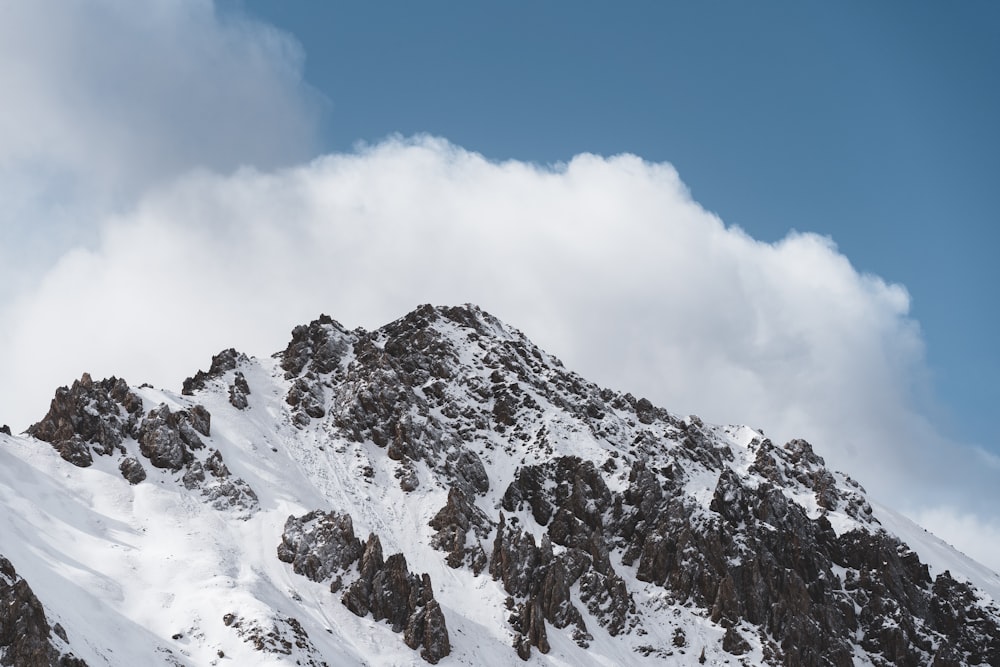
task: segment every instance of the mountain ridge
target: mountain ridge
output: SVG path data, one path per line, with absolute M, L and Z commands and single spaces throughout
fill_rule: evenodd
M 184 383 L 180 394 L 85 376 L 56 392 L 49 413 L 21 438 L 4 436 L 0 451 L 39 477 L 39 467 L 59 470 L 75 491 L 55 506 L 42 495 L 39 524 L 86 524 L 94 552 L 83 566 L 106 586 L 80 585 L 86 605 L 119 615 L 121 627 L 147 633 L 147 645 L 116 644 L 98 622 L 84 622 L 47 590 L 39 596 L 70 640 L 51 639 L 46 655 L 112 665 L 122 651 L 169 664 L 295 664 L 506 664 L 518 658 L 554 664 L 687 664 L 703 658 L 707 664 L 1000 664 L 996 580 L 970 566 L 980 588 L 970 587 L 968 573 L 932 572 L 902 540 L 886 532 L 860 484 L 833 470 L 801 439 L 779 447 L 750 427 L 715 427 L 585 381 L 514 329 L 474 306 L 422 307 L 374 331 L 348 330 L 327 315 L 295 328 L 286 349 L 264 360 L 226 349 Z M 49 557 L 58 567 L 33 564 L 29 554 L 65 545 L 65 535 L 43 546 L 37 539 L 12 560 L 29 584 L 67 567 L 68 555 Z M 4 499 L 30 496 L 13 477 L 0 480 Z M 162 566 L 167 555 L 197 562 L 195 569 Z M 29 535 L 31 522 L 7 518 L 11 527 Z M 145 585 L 140 590 L 120 580 L 128 571 Z M 190 524 L 164 526 L 178 512 Z M 128 556 L 102 565 L 115 548 Z M 893 517 L 894 528 L 920 536 Z

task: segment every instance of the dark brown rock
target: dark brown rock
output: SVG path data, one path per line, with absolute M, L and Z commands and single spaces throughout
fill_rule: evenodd
M 412 462 L 407 459 L 400 464 L 397 468 L 394 475 L 399 481 L 400 488 L 405 492 L 411 492 L 419 488 L 419 478 Z
M 243 410 L 248 407 L 249 403 L 247 396 L 252 394 L 248 383 L 242 372 L 236 371 L 234 374 L 234 379 L 229 388 L 229 403 L 239 410 Z
M 210 368 L 207 372 L 199 370 L 195 375 L 184 380 L 182 387 L 182 395 L 193 395 L 195 391 L 203 389 L 209 380 L 220 378 L 226 373 L 237 368 L 239 364 L 249 361 L 245 354 L 237 352 L 234 348 L 229 348 L 212 357 Z
M 10 561 L 0 555 L 0 665 L 19 667 L 49 667 L 53 666 L 86 667 L 86 663 L 71 654 L 60 655 L 50 639 L 54 633 L 66 643 L 67 639 L 65 630 L 58 626 L 61 632 L 57 632 L 48 623 L 43 606 L 25 580 L 18 575 Z
M 193 460 L 189 441 L 202 442 L 197 437 L 189 424 L 185 439 L 182 435 L 177 414 L 171 411 L 167 405 L 163 404 L 150 411 L 139 427 L 138 438 L 141 453 L 156 467 L 177 471 Z
M 284 562 L 291 563 L 295 572 L 318 582 L 325 581 L 346 570 L 361 557 L 363 550 L 361 542 L 354 534 L 352 521 L 350 515 L 333 512 L 314 511 L 300 517 L 290 516 L 286 522 L 282 536 L 282 541 L 277 550 L 278 558 Z
M 519 467 L 515 472 L 515 478 L 508 487 L 502 499 L 501 505 L 503 509 L 509 512 L 521 509 L 522 504 L 526 504 L 531 510 L 534 519 L 539 525 L 544 526 L 548 524 L 553 512 L 552 504 L 548 500 L 543 490 L 543 486 L 546 475 L 545 470 L 540 466 L 531 465 Z
M 928 626 L 947 638 L 939 647 L 935 656 L 936 664 L 943 664 L 955 654 L 967 655 L 969 664 L 1000 665 L 1000 631 L 995 614 L 990 614 L 978 604 L 976 592 L 968 583 L 956 581 L 948 570 L 935 577 L 928 609 Z
M 352 335 L 337 322 L 325 315 L 321 316 L 309 324 L 295 327 L 292 332 L 292 339 L 286 348 L 280 355 L 282 368 L 286 371 L 286 378 L 290 379 L 301 375 L 307 367 L 319 374 L 330 373 L 336 369 L 342 356 L 349 350 L 352 343 Z
M 139 460 L 134 457 L 123 457 L 119 465 L 119 469 L 122 475 L 130 484 L 134 485 L 139 483 L 146 479 L 146 472 Z
M 431 540 L 431 547 L 448 553 L 447 562 L 450 567 L 457 568 L 467 564 L 478 575 L 487 565 L 487 557 L 480 540 L 486 537 L 491 529 L 491 523 L 483 511 L 471 503 L 459 487 L 452 487 L 449 492 L 447 503 L 429 522 L 430 527 L 437 531 Z
M 726 631 L 722 643 L 722 649 L 736 656 L 747 654 L 751 649 L 751 646 L 735 627 L 730 626 Z
M 523 532 L 518 528 L 508 527 L 504 516 L 501 512 L 488 572 L 496 579 L 502 581 L 505 590 L 513 596 L 524 597 L 530 594 L 540 582 L 539 571 L 540 553 L 532 534 Z
M 421 647 L 420 654 L 423 659 L 432 664 L 436 664 L 443 658 L 450 654 L 450 643 L 444 616 L 439 605 L 436 600 L 430 598 L 422 608 L 418 608 L 408 621 L 404 634 L 404 641 L 412 648 Z
M 203 406 L 197 405 L 177 411 L 171 411 L 167 405 L 162 404 L 149 412 L 139 425 L 137 435 L 141 452 L 156 467 L 177 471 L 194 460 L 192 451 L 205 448 L 200 436 L 209 436 L 211 416 Z
M 385 620 L 395 632 L 404 632 L 404 641 L 410 648 L 419 649 L 422 657 L 433 664 L 450 653 L 450 642 L 443 613 L 434 598 L 430 578 L 426 573 L 419 577 L 409 571 L 405 558 L 402 553 L 393 554 L 383 561 L 380 539 L 373 534 L 369 538 L 360 559 L 359 576 L 345 591 L 341 602 L 357 616 L 365 616 L 370 612 L 376 621 Z
M 122 441 L 131 434 L 142 411 L 142 400 L 131 391 L 125 381 L 114 377 L 95 383 L 87 373 L 71 386 L 58 388 L 46 416 L 28 429 L 28 434 L 53 445 L 64 459 L 80 467 L 86 467 L 92 464 L 93 454 L 106 455 L 124 451 Z
M 296 423 L 303 425 L 309 424 L 305 417 L 316 419 L 323 417 L 326 413 L 324 406 L 326 402 L 326 397 L 322 383 L 313 377 L 302 377 L 295 380 L 286 396 L 286 402 L 293 407 L 297 416 L 305 416 L 301 419 L 297 419 Z

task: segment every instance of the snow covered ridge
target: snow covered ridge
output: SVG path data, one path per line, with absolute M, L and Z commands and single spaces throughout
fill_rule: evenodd
M 673 415 L 646 400 L 600 388 L 569 371 L 517 331 L 475 307 L 421 308 L 375 331 L 349 331 L 327 316 L 295 328 L 286 350 L 260 360 L 226 349 L 184 383 L 181 394 L 86 376 L 57 392 L 47 415 L 22 436 L 0 434 L 0 665 L 506 665 L 524 660 L 551 665 L 1000 665 L 1000 579 L 885 508 L 873 507 L 857 482 L 828 468 L 808 443 L 797 439 L 780 447 L 749 427 L 720 427 Z

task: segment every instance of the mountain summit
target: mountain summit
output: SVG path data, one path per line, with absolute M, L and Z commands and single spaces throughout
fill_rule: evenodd
M 507 665 L 521 661 L 557 665 L 1000 665 L 1000 578 L 889 510 L 873 504 L 857 482 L 834 470 L 802 439 L 778 445 L 747 426 L 716 426 L 670 413 L 645 399 L 600 388 L 576 375 L 517 331 L 474 306 L 422 307 L 376 331 L 348 330 L 326 315 L 294 329 L 286 349 L 263 360 L 228 349 L 184 382 L 181 394 L 88 375 L 57 391 L 47 414 L 21 437 L 0 433 L 0 665 L 402 665 L 406 664 Z

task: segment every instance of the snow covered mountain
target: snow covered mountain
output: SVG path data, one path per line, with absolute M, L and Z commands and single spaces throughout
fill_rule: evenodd
M 804 440 L 777 445 L 747 426 L 714 426 L 590 384 L 503 323 L 475 307 L 421 308 L 376 331 L 348 331 L 327 316 L 295 328 L 286 350 L 263 360 L 226 349 L 186 382 L 181 393 L 86 376 L 57 391 L 48 414 L 22 436 L 0 433 L 0 665 L 459 665 L 549 664 L 554 665 L 1000 665 L 1000 578 L 888 509 L 873 505 L 856 481 L 831 470 Z

